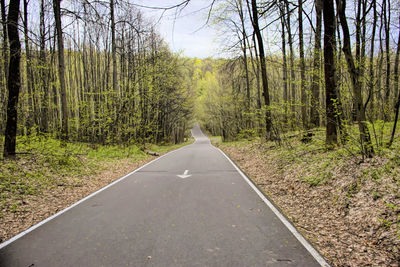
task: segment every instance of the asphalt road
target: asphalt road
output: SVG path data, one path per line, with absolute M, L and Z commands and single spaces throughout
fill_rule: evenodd
M 213 147 L 197 126 L 191 131 L 197 142 L 162 157 L 111 186 L 47 222 L 0 249 L 0 266 L 22 266 L 26 267 L 59 266 L 250 266 L 320 266 L 322 261 L 318 262 L 259 196 L 233 165 L 217 148 Z

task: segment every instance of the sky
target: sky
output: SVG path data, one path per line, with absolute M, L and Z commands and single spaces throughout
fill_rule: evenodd
M 150 21 L 155 22 L 159 21 L 156 27 L 163 38 L 174 52 L 181 52 L 184 56 L 201 58 L 212 57 L 218 57 L 219 53 L 219 47 L 216 41 L 217 34 L 216 31 L 206 24 L 209 8 L 212 0 L 191 0 L 187 6 L 183 9 L 174 9 L 166 11 L 163 15 L 161 10 L 148 8 L 138 7 Z M 151 7 L 163 7 L 174 6 L 184 0 L 136 0 L 135 4 Z

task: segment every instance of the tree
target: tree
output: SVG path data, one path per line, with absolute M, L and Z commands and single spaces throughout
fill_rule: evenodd
M 304 51 L 303 30 L 303 8 L 302 6 L 303 0 L 298 0 L 298 13 L 299 35 L 299 40 L 300 62 L 300 68 L 301 90 L 301 107 L 302 123 L 304 128 L 306 129 L 308 128 L 306 107 L 306 99 L 305 76 L 305 66 Z
M 337 96 L 336 63 L 335 60 L 336 42 L 335 31 L 336 27 L 335 18 L 334 5 L 333 0 L 324 0 L 323 10 L 324 28 L 324 61 L 325 79 L 326 101 L 326 143 L 328 147 L 332 147 L 337 144 L 337 135 L 336 118 L 337 114 L 336 110 Z
M 374 152 L 366 120 L 365 110 L 365 106 L 363 102 L 362 91 L 362 85 L 360 69 L 360 62 L 355 62 L 352 54 L 350 40 L 350 35 L 345 12 L 346 4 L 346 0 L 336 0 L 341 24 L 343 33 L 343 51 L 346 59 L 348 71 L 350 75 L 353 89 L 353 98 L 354 104 L 356 108 L 356 116 L 359 128 L 361 145 L 363 154 L 368 157 L 372 157 Z
M 311 93 L 312 93 L 310 115 L 310 119 L 311 125 L 316 127 L 320 126 L 319 110 L 320 98 L 320 87 L 321 73 L 320 69 L 321 53 L 321 41 L 322 19 L 322 7 L 323 3 L 322 0 L 315 0 L 316 18 L 316 27 L 314 41 L 313 70 L 312 74 Z
M 68 140 L 69 120 L 68 111 L 67 94 L 65 82 L 65 72 L 64 49 L 64 44 L 61 20 L 61 9 L 60 5 L 62 0 L 53 0 L 53 5 L 54 13 L 56 28 L 57 41 L 58 55 L 58 71 L 60 87 L 61 95 L 62 117 L 62 130 L 61 137 L 64 141 Z
M 268 80 L 265 58 L 264 46 L 260 28 L 259 25 L 259 15 L 256 0 L 251 0 L 252 19 L 252 23 L 255 34 L 257 38 L 259 56 L 262 82 L 264 99 L 264 103 L 266 107 L 265 115 L 267 139 L 273 139 L 272 126 L 272 121 L 270 107 L 270 100 Z
M 10 0 L 7 25 L 8 31 L 8 37 L 10 45 L 10 59 L 8 71 L 9 74 L 8 79 L 8 94 L 7 117 L 5 135 L 4 152 L 3 154 L 5 158 L 15 157 L 16 147 L 17 123 L 17 109 L 20 87 L 21 87 L 20 80 L 20 69 L 21 47 L 18 30 L 19 8 L 20 5 L 19 0 Z
M 399 29 L 397 47 L 395 60 L 394 71 L 394 76 L 395 96 L 397 96 L 397 100 L 395 103 L 395 118 L 390 140 L 388 144 L 388 148 L 389 147 L 391 146 L 393 142 L 396 129 L 399 116 L 400 103 L 399 82 L 399 71 L 400 51 L 400 17 L 399 19 Z

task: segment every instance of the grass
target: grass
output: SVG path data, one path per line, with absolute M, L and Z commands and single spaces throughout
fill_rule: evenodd
M 40 195 L 45 191 L 51 190 L 58 186 L 69 186 L 67 180 L 71 183 L 71 179 L 66 178 L 74 177 L 73 181 L 75 185 L 79 185 L 83 177 L 100 172 L 105 168 L 111 164 L 120 160 L 127 160 L 135 162 L 151 158 L 152 157 L 141 150 L 135 145 L 124 146 L 112 145 L 93 145 L 85 143 L 73 142 L 67 143 L 66 146 L 62 146 L 60 140 L 49 137 L 38 136 L 22 137 L 17 138 L 17 153 L 21 153 L 16 160 L 0 159 L 0 218 L 5 210 L 13 212 L 20 211 L 20 205 L 26 197 Z M 191 143 L 191 140 L 184 143 L 175 145 L 150 145 L 151 150 L 159 153 L 163 153 Z

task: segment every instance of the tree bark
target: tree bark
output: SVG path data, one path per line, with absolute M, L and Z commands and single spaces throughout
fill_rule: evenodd
M 114 0 L 110 0 L 110 8 L 111 28 L 111 36 L 112 56 L 112 61 L 113 67 L 112 76 L 113 78 L 112 85 L 113 90 L 116 94 L 117 90 L 117 65 L 116 50 L 115 31 L 115 25 L 114 6 Z
M 303 11 L 302 4 L 303 0 L 298 0 L 298 13 L 299 35 L 299 40 L 300 62 L 300 67 L 301 99 L 301 108 L 302 122 L 304 129 L 308 129 L 307 117 L 307 113 L 306 111 L 307 107 L 307 103 L 306 99 L 307 99 L 305 83 L 305 65 L 304 52 L 303 31 Z
M 320 125 L 319 111 L 320 105 L 320 87 L 321 73 L 320 69 L 321 53 L 321 42 L 322 20 L 322 4 L 323 6 L 322 0 L 315 0 L 316 16 L 316 28 L 314 44 L 313 72 L 312 77 L 311 91 L 312 95 L 310 113 L 311 125 L 315 127 L 319 127 Z
M 19 10 L 20 0 L 10 0 L 7 25 L 8 31 L 8 37 L 10 44 L 10 55 L 8 85 L 8 94 L 7 117 L 5 135 L 4 151 L 3 154 L 5 158 L 15 157 L 17 129 L 17 109 L 20 87 L 20 69 L 21 47 L 18 32 L 18 26 Z
M 5 0 L 0 0 L 1 6 L 1 16 L 3 28 L 3 43 L 2 50 L 3 48 L 4 66 L 4 75 L 6 84 L 7 84 L 8 74 L 9 60 L 8 57 L 8 47 L 7 28 L 7 22 L 6 13 Z
M 43 95 L 42 101 L 41 114 L 41 119 L 40 130 L 43 134 L 48 132 L 48 123 L 49 115 L 48 117 L 49 96 L 47 78 L 47 74 L 48 72 L 46 64 L 46 38 L 45 33 L 46 35 L 45 28 L 45 11 L 44 0 L 41 0 L 40 11 L 40 49 L 39 60 L 41 68 L 40 73 L 41 91 Z
M 266 68 L 265 55 L 263 41 L 259 25 L 258 10 L 256 0 L 251 0 L 252 12 L 253 16 L 252 17 L 252 23 L 255 34 L 257 38 L 259 54 L 261 71 L 262 84 L 263 88 L 264 99 L 264 103 L 266 107 L 265 115 L 266 127 L 266 131 L 267 139 L 270 140 L 274 139 L 272 131 L 272 123 L 270 107 L 270 102 L 269 89 L 267 72 Z
M 30 49 L 29 39 L 28 30 L 29 32 L 28 25 L 28 0 L 23 0 L 23 5 L 24 11 L 23 15 L 24 21 L 23 19 L 24 25 L 24 40 L 25 44 L 26 62 L 26 83 L 28 95 L 29 111 L 27 121 L 28 134 L 30 133 L 32 128 L 37 120 L 36 117 L 37 117 L 35 103 L 35 94 L 33 88 L 33 78 L 31 64 L 32 59 Z
M 243 58 L 245 70 L 246 88 L 246 101 L 247 99 L 246 106 L 247 112 L 249 112 L 251 107 L 250 85 L 249 76 L 248 66 L 247 51 L 247 46 L 246 42 L 247 36 L 245 26 L 245 22 L 243 9 L 242 2 L 243 1 L 239 0 L 237 4 L 238 6 L 238 11 L 241 23 L 242 45 Z M 250 127 L 251 122 L 249 118 L 246 122 L 247 123 L 247 127 Z
M 397 97 L 397 100 L 395 104 L 395 118 L 390 140 L 388 144 L 388 148 L 389 147 L 391 146 L 393 142 L 398 120 L 399 115 L 400 103 L 399 82 L 399 71 L 400 51 L 400 27 L 399 29 L 398 38 L 396 55 L 395 59 L 394 72 L 394 87 L 395 93 Z M 399 19 L 399 27 L 400 25 L 400 17 Z
M 288 38 L 289 50 L 290 56 L 289 54 L 290 62 L 290 70 L 291 76 L 290 74 L 291 99 L 292 119 L 292 125 L 294 125 L 296 120 L 296 82 L 295 84 L 296 77 L 294 67 L 294 58 L 293 43 L 293 39 L 291 29 L 291 17 L 290 19 L 291 12 L 289 6 L 289 2 L 285 1 L 286 4 L 287 20 L 286 24 L 287 28 Z
M 326 100 L 326 144 L 328 148 L 332 148 L 333 146 L 337 144 L 337 137 L 336 116 L 337 114 L 335 105 L 337 100 L 337 84 L 335 55 L 336 49 L 335 26 L 335 18 L 334 5 L 333 0 L 324 0 L 323 10 L 324 30 L 324 62 L 325 78 Z
M 360 71 L 359 62 L 356 66 L 351 50 L 350 35 L 345 12 L 346 2 L 345 0 L 336 0 L 341 24 L 343 32 L 343 50 L 347 63 L 348 71 L 350 75 L 352 83 L 353 91 L 353 99 L 356 109 L 356 116 L 359 128 L 361 145 L 363 154 L 368 157 L 373 157 L 374 152 L 367 124 L 366 122 L 365 109 L 362 96 L 362 84 L 360 75 Z
M 390 77 L 391 71 L 390 56 L 390 6 L 390 0 L 384 0 L 382 5 L 384 22 L 385 38 L 385 47 L 386 63 L 385 96 L 385 104 L 384 117 L 385 121 L 389 121 L 390 117 L 389 115 L 390 103 Z
M 286 29 L 285 20 L 285 9 L 284 4 L 281 0 L 280 6 L 279 4 L 280 10 L 281 22 L 281 26 L 282 34 L 281 32 L 282 46 L 282 53 L 283 71 L 282 75 L 283 89 L 284 110 L 284 122 L 288 122 L 288 100 L 289 102 L 288 93 L 288 77 L 287 79 L 288 73 L 287 63 L 286 46 L 286 36 L 285 27 Z
M 63 35 L 62 30 L 61 17 L 61 13 L 60 8 L 61 0 L 53 0 L 53 6 L 56 25 L 57 44 L 58 52 L 58 70 L 60 86 L 61 95 L 62 117 L 62 126 L 61 139 L 64 141 L 68 140 L 69 118 L 68 113 L 67 94 L 65 82 L 65 71 L 64 50 Z
M 376 0 L 372 0 L 373 10 L 374 13 L 373 16 L 372 32 L 371 37 L 371 44 L 369 60 L 369 76 L 368 85 L 370 104 L 371 115 L 371 119 L 373 122 L 375 118 L 374 109 L 375 104 L 374 95 L 375 72 L 374 70 L 374 56 L 375 42 L 375 38 L 377 22 Z

